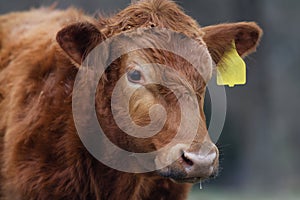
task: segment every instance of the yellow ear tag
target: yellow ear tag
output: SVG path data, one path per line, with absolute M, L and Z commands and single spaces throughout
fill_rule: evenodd
M 217 66 L 217 84 L 220 85 L 228 85 L 229 87 L 233 87 L 236 85 L 241 85 L 246 84 L 246 65 L 244 61 L 239 55 L 236 49 L 235 42 L 233 41 L 230 49 L 226 51 L 225 52 L 223 56 Z

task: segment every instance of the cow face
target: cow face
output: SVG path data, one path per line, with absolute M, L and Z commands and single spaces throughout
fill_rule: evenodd
M 216 175 L 218 170 L 218 149 L 210 139 L 206 126 L 203 108 L 206 85 L 211 77 L 214 63 L 218 63 L 228 47 L 235 41 L 238 53 L 243 57 L 254 51 L 258 43 L 261 33 L 260 27 L 253 23 L 236 23 L 208 27 L 201 29 L 207 34 L 202 38 L 194 39 L 191 43 L 184 37 L 167 33 L 151 34 L 150 29 L 141 29 L 134 37 L 127 32 L 121 39 L 113 40 L 109 45 L 108 54 L 116 54 L 119 50 L 126 53 L 112 62 L 106 70 L 105 76 L 100 80 L 96 97 L 96 104 L 99 121 L 109 139 L 118 146 L 128 151 L 142 153 L 152 152 L 164 148 L 164 150 L 159 152 L 148 162 L 137 160 L 136 164 L 146 168 L 153 165 L 159 175 L 181 182 L 195 182 Z M 79 65 L 89 51 L 105 38 L 96 27 L 88 23 L 72 24 L 61 30 L 57 35 L 57 41 L 72 61 Z M 180 50 L 184 54 L 178 55 L 168 49 L 180 45 Z M 156 48 L 140 48 L 146 43 L 151 43 Z M 125 52 L 129 46 L 134 50 Z

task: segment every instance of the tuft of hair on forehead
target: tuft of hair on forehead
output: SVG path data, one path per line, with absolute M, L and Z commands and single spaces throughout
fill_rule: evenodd
M 204 34 L 200 29 L 199 24 L 193 19 L 189 16 L 184 13 L 181 7 L 174 2 L 170 0 L 142 0 L 138 1 L 135 1 L 130 5 L 126 8 L 114 16 L 103 21 L 100 20 L 100 25 L 103 25 L 101 31 L 105 36 L 110 37 L 121 32 L 134 30 L 141 27 L 156 27 L 169 29 L 173 31 L 182 33 L 192 38 L 198 38 L 200 41 Z

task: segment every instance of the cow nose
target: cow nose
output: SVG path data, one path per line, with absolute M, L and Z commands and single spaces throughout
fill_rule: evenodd
M 218 171 L 218 150 L 216 146 L 213 146 L 209 151 L 205 151 L 193 152 L 183 151 L 181 158 L 182 158 L 183 162 L 183 167 L 186 172 L 187 176 L 192 178 L 197 177 L 203 179 L 213 177 L 217 175 Z

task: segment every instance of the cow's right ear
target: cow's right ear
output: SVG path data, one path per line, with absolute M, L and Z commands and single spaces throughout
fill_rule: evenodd
M 77 23 L 67 26 L 58 32 L 56 36 L 56 39 L 60 46 L 66 53 L 70 58 L 80 65 L 85 58 L 91 50 L 97 46 L 103 39 L 104 38 L 100 31 L 92 24 L 87 22 L 83 22 L 81 23 Z

